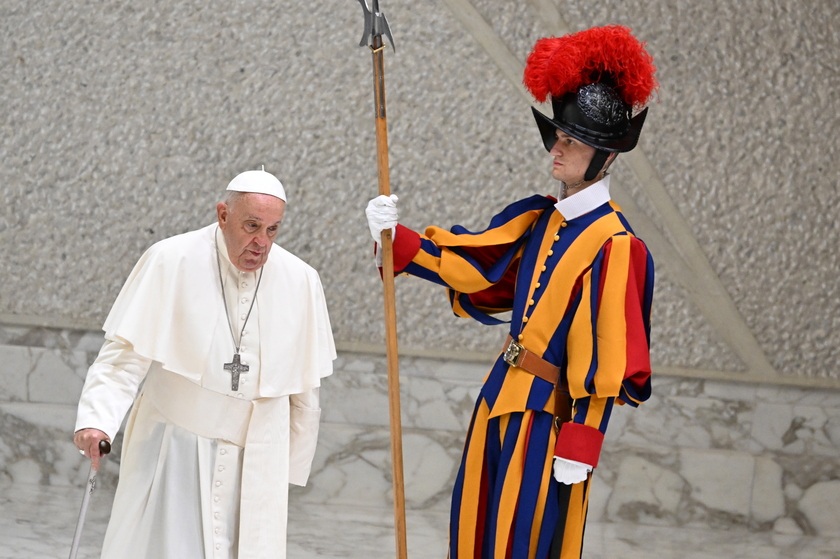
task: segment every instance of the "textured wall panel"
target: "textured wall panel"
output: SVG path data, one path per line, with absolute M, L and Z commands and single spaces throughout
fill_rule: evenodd
M 362 207 L 376 191 L 370 53 L 358 45 L 362 11 L 356 2 L 271 3 L 260 0 L 190 4 L 147 0 L 121 5 L 82 0 L 6 1 L 0 8 L 0 190 L 4 204 L 0 205 L 0 313 L 100 324 L 136 259 L 153 241 L 207 224 L 224 185 L 235 173 L 264 164 L 285 183 L 291 200 L 279 242 L 321 270 L 337 339 L 347 342 L 382 343 L 380 284 L 373 269 Z M 725 287 L 774 366 L 785 375 L 838 377 L 840 353 L 840 260 L 838 256 L 838 143 L 827 132 L 837 127 L 840 8 L 833 2 L 798 4 L 770 1 L 628 2 L 555 4 L 572 30 L 612 22 L 630 25 L 657 59 L 662 90 L 640 142 Z M 393 190 L 401 196 L 402 223 L 421 231 L 427 224 L 481 228 L 503 205 L 532 193 L 557 192 L 529 108 L 480 44 L 465 30 L 442 0 L 383 2 L 399 49 L 386 55 Z M 662 274 L 655 305 L 654 354 L 657 363 L 702 369 L 740 370 L 740 360 L 686 298 L 683 288 Z M 398 278 L 399 337 L 404 348 L 491 351 L 504 339 L 504 331 L 452 318 L 441 290 L 412 279 Z M 534 39 L 549 32 L 532 3 L 474 0 L 473 5 L 514 55 L 523 61 Z M 615 167 L 616 186 L 639 192 L 626 166 Z

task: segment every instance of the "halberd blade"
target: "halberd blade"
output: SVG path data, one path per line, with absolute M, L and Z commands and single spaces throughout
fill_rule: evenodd
M 373 0 L 373 10 L 368 7 L 366 0 L 359 0 L 363 10 L 365 22 L 365 26 L 363 36 L 359 46 L 372 46 L 375 38 L 383 36 L 387 37 L 395 52 L 395 47 L 390 28 L 385 15 L 379 11 L 378 0 Z

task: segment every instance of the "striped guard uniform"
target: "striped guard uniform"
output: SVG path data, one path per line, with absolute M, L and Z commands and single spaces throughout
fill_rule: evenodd
M 453 493 L 450 526 L 450 559 L 580 559 L 591 477 L 571 486 L 558 483 L 551 474 L 554 455 L 596 466 L 613 404 L 636 406 L 650 396 L 649 319 L 654 277 L 653 262 L 644 243 L 635 236 L 617 205 L 609 199 L 609 177 L 556 204 L 554 198 L 535 196 L 513 203 L 493 218 L 488 229 L 475 233 L 455 225 L 450 231 L 430 226 L 422 236 L 399 224 L 394 243 L 395 269 L 446 286 L 454 313 L 489 325 L 503 322 L 492 315 L 511 310 L 510 335 L 530 351 L 559 367 L 570 394 L 559 396 L 551 383 L 506 363 L 501 353 L 486 378 L 475 407 Z M 573 417 L 557 431 L 553 423 L 557 397 L 569 398 Z

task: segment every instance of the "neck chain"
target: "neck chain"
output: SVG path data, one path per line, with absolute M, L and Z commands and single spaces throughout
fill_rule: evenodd
M 239 353 L 242 339 L 248 320 L 253 309 L 263 272 L 263 267 L 261 267 L 252 301 L 240 332 L 239 338 L 239 342 L 237 342 L 226 301 L 225 288 L 222 275 L 218 242 L 218 227 L 215 235 L 215 239 L 217 262 L 217 266 L 225 312 L 231 336 L 235 347 L 235 351 L 232 362 L 224 365 L 225 369 L 231 372 L 232 376 L 232 382 L 231 387 L 232 391 L 238 391 L 239 377 L 240 373 L 249 371 L 248 365 L 241 363 L 241 359 Z
M 581 180 L 571 185 L 568 185 L 564 182 L 562 185 L 562 199 L 565 199 L 567 196 L 567 191 L 578 187 L 585 181 Z
M 573 189 L 578 188 L 586 182 L 588 182 L 582 179 L 573 184 L 568 185 L 564 182 L 562 183 L 562 187 L 561 191 L 562 199 L 565 199 L 567 195 L 567 191 Z M 607 173 L 605 168 L 599 175 L 595 180 L 590 182 L 591 185 L 601 180 L 606 177 L 608 173 Z

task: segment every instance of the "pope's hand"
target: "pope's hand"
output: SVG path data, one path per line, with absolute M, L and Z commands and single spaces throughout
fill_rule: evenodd
M 592 469 L 592 467 L 584 463 L 570 460 L 555 456 L 553 469 L 555 479 L 562 484 L 570 485 L 576 483 L 586 480 L 589 473 Z
M 399 198 L 395 195 L 387 196 L 381 195 L 369 201 L 365 212 L 366 214 L 371 235 L 375 242 L 379 243 L 381 240 L 381 232 L 387 229 L 391 229 L 392 233 L 392 239 L 395 236 L 398 219 L 398 212 L 396 204 Z
M 84 455 L 90 458 L 92 462 L 93 469 L 98 471 L 99 462 L 102 455 L 99 449 L 99 445 L 100 441 L 105 440 L 110 441 L 109 437 L 103 432 L 97 429 L 89 428 L 81 429 L 74 434 L 74 442 L 77 448 L 84 453 Z

